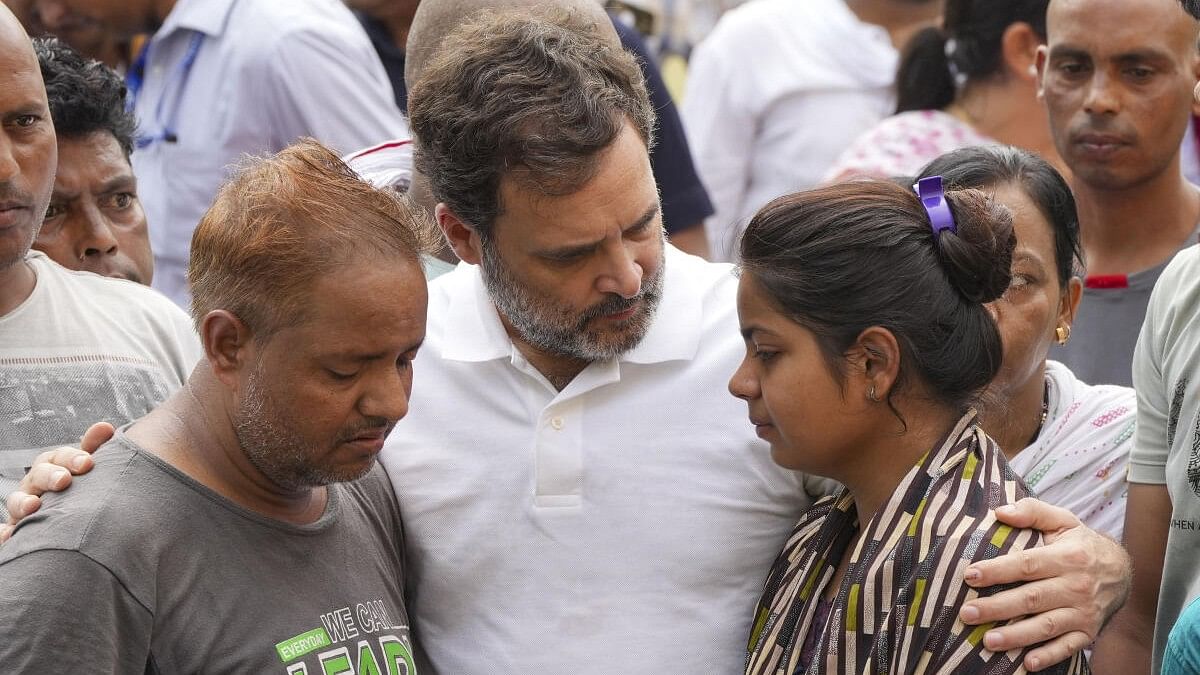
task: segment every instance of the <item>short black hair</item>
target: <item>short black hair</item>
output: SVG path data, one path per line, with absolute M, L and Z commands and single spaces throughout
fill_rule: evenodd
M 33 38 L 33 45 L 45 84 L 50 112 L 57 136 L 68 138 L 77 138 L 97 132 L 109 132 L 115 137 L 128 159 L 134 148 L 135 118 L 126 105 L 127 89 L 122 78 L 112 69 L 99 61 L 86 58 L 57 38 Z
M 1200 19 L 1200 0 L 1181 0 L 1184 8 L 1187 12 L 1198 19 Z

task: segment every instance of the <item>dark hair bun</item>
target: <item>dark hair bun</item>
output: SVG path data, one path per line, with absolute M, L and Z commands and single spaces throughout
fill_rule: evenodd
M 947 197 L 957 228 L 957 232 L 943 231 L 935 243 L 938 256 L 953 285 L 969 302 L 986 303 L 998 299 L 1009 287 L 1011 280 L 1011 263 L 1015 242 L 1011 212 L 978 189 L 947 191 Z

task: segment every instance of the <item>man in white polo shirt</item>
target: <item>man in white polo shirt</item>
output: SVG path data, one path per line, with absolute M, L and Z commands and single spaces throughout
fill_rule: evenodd
M 664 243 L 658 196 L 647 155 L 654 118 L 635 61 L 594 27 L 607 20 L 580 1 L 572 18 L 546 21 L 511 15 L 490 16 L 426 44 L 452 45 L 433 55 L 414 82 L 409 103 L 417 169 L 433 187 L 438 221 L 463 265 L 431 283 L 427 340 L 416 364 L 411 412 L 390 437 L 380 458 L 392 479 L 406 524 L 414 622 L 431 667 L 442 673 L 737 673 L 743 664 L 752 611 L 767 569 L 817 486 L 775 465 L 725 385 L 744 353 L 734 308 L 736 281 L 729 268 L 682 254 Z M 409 42 L 429 39 L 482 2 L 424 0 Z

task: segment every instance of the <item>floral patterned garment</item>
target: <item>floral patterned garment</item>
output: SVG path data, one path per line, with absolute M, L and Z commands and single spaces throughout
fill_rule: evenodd
M 966 147 L 996 144 L 996 141 L 979 133 L 971 126 L 951 115 L 937 110 L 903 112 L 885 119 L 857 139 L 839 158 L 825 176 L 824 182 L 830 183 L 859 178 L 871 178 L 884 179 L 915 176 L 926 164 L 946 153 Z

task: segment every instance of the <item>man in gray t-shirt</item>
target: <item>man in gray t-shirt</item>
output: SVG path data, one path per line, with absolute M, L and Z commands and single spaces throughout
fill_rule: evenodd
M 1076 199 L 1087 274 L 1083 299 L 1067 345 L 1052 350 L 1050 357 L 1067 365 L 1080 379 L 1091 384 L 1130 385 L 1133 352 L 1152 289 L 1165 264 L 1181 249 L 1193 243 L 1200 218 L 1200 194 L 1183 176 L 1179 150 L 1191 118 L 1196 72 L 1196 24 L 1181 10 L 1178 0 L 1142 0 L 1114 3 L 1103 0 L 1052 0 L 1047 9 L 1047 45 L 1038 51 L 1039 90 L 1044 99 L 1056 150 L 1071 171 L 1071 185 Z
M 420 220 L 400 200 L 363 182 L 331 151 L 313 141 L 304 141 L 243 170 L 222 190 L 192 239 L 193 314 L 205 355 L 177 393 L 126 428 L 96 457 L 93 475 L 72 490 L 46 498 L 44 508 L 21 523 L 0 554 L 0 660 L 6 672 L 233 673 L 415 673 L 414 653 L 404 601 L 403 537 L 398 506 L 384 471 L 374 462 L 389 431 L 407 411 L 412 359 L 424 338 L 427 293 L 419 257 L 427 242 Z M 0 48 L 3 44 L 6 11 L 0 6 Z
M 379 465 L 358 481 L 329 485 L 326 510 L 311 524 L 293 524 L 265 517 L 218 494 L 120 433 L 97 454 L 92 473 L 69 492 L 46 497 L 46 503 L 0 551 L 0 624 L 0 658 L 7 672 L 32 672 L 49 663 L 56 672 L 100 670 L 123 673 L 269 672 L 292 673 L 353 672 L 410 673 L 415 669 L 403 595 L 402 536 L 397 506 L 388 479 Z M 60 644 L 67 648 L 42 653 L 43 646 Z

